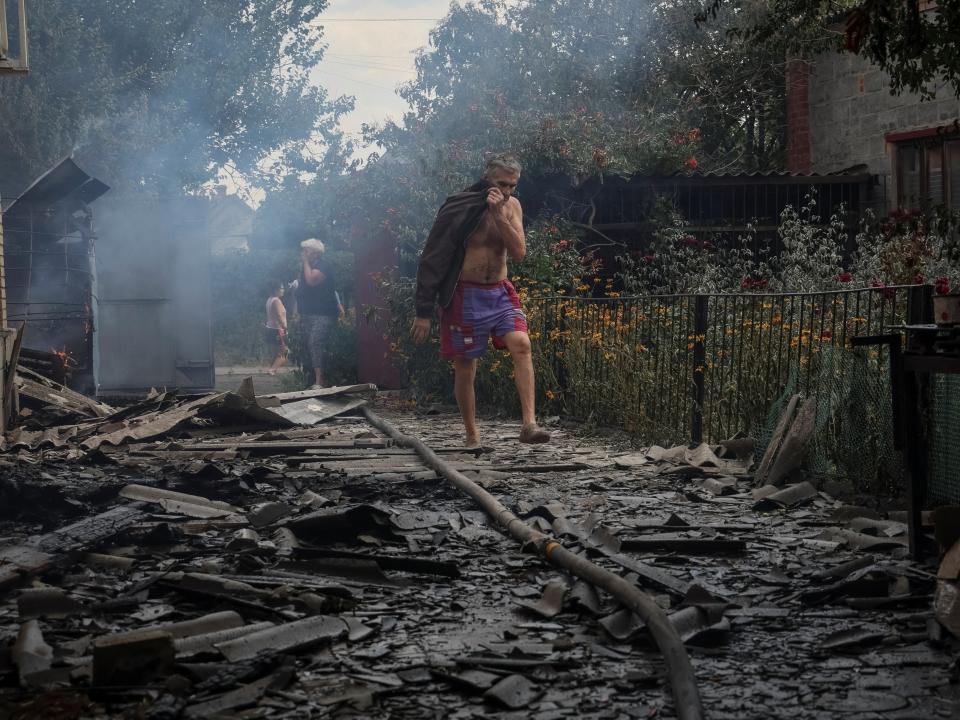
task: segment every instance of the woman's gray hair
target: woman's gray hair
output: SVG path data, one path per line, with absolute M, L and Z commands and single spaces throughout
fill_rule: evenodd
M 514 156 L 510 154 L 497 154 L 490 157 L 486 162 L 485 175 L 487 176 L 497 171 L 506 171 L 512 174 L 520 175 L 522 168 L 518 159 Z

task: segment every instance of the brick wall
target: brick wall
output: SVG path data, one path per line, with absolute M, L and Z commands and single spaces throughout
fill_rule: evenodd
M 921 102 L 920 97 L 909 93 L 891 96 L 888 76 L 860 57 L 850 54 L 828 53 L 811 60 L 807 83 L 809 118 L 810 171 L 817 173 L 829 173 L 865 164 L 870 172 L 880 176 L 890 203 L 895 202 L 896 190 L 892 177 L 892 150 L 884 139 L 889 134 L 935 127 L 946 124 L 960 117 L 960 102 L 949 86 L 938 86 L 935 99 Z M 788 97 L 792 88 L 788 84 Z
M 788 171 L 792 173 L 806 174 L 811 172 L 811 148 L 809 94 L 809 63 L 802 59 L 792 58 L 787 61 L 786 80 L 787 142 L 787 161 Z

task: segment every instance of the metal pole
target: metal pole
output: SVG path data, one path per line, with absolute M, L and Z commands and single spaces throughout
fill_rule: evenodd
M 691 439 L 693 443 L 698 445 L 703 442 L 703 413 L 705 394 L 705 370 L 706 358 L 705 339 L 708 323 L 708 307 L 709 297 L 705 295 L 696 295 L 694 305 L 692 383 L 693 388 L 691 420 Z
M 922 324 L 929 324 L 934 322 L 933 309 L 933 287 L 927 283 L 923 285 L 913 286 L 908 289 L 907 306 L 907 323 L 911 325 Z
M 425 464 L 441 475 L 452 485 L 470 497 L 502 528 L 518 541 L 535 548 L 551 563 L 594 585 L 607 591 L 644 620 L 666 661 L 678 718 L 682 720 L 702 720 L 704 714 L 692 666 L 681 639 L 667 616 L 654 600 L 618 575 L 600 567 L 563 547 L 559 542 L 529 526 L 478 485 L 444 461 L 419 439 L 403 434 L 368 408 L 363 406 L 362 411 L 369 423 L 399 444 L 415 449 Z

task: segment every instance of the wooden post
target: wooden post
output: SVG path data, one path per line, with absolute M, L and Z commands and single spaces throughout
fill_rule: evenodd
M 0 74 L 7 73 L 28 73 L 29 65 L 27 25 L 26 17 L 25 0 L 18 0 L 17 6 L 19 37 L 19 57 L 9 58 L 9 26 L 6 16 L 6 0 L 0 3 Z
M 2 212 L 0 212 L 0 330 L 7 328 L 7 306 L 5 276 L 4 245 L 3 227 Z

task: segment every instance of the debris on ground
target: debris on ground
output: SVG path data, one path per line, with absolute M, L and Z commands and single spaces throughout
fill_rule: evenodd
M 34 426 L 8 433 L 0 465 L 0 704 L 19 717 L 56 716 L 46 705 L 90 717 L 340 717 L 453 718 L 676 717 L 662 662 L 642 621 L 606 593 L 529 555 L 408 449 L 396 446 L 354 413 L 367 402 L 487 489 L 524 521 L 635 583 L 662 605 L 690 652 L 710 719 L 754 717 L 956 717 L 960 704 L 956 681 L 959 544 L 950 548 L 939 568 L 910 559 L 903 520 L 872 509 L 846 506 L 792 471 L 757 484 L 752 439 L 740 437 L 713 446 L 638 449 L 554 427 L 551 445 L 520 446 L 515 423 L 489 423 L 483 449 L 464 449 L 455 416 L 411 413 L 367 386 L 257 396 L 246 381 L 238 391 L 184 399 L 160 390 L 128 408 L 52 410 L 70 422 L 42 424 L 39 405 Z

